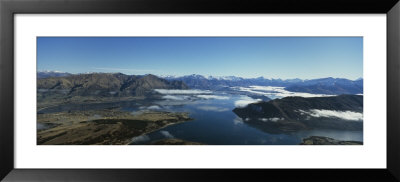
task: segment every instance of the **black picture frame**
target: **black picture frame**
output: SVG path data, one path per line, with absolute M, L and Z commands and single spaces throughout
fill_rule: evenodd
M 285 0 L 267 0 L 263 1 L 251 0 L 221 0 L 217 1 L 209 0 L 120 0 L 79 0 L 0 0 L 0 120 L 0 179 L 7 181 L 159 181 L 163 180 L 180 181 L 215 181 L 233 179 L 237 180 L 284 181 L 360 181 L 364 180 L 381 181 L 400 181 L 400 114 L 399 110 L 400 72 L 400 35 L 400 4 L 397 0 L 375 1 L 369 0 L 305 0 L 301 1 Z M 14 169 L 14 51 L 14 14 L 20 13 L 69 13 L 73 14 L 100 13 L 183 13 L 232 13 L 236 14 L 261 13 L 311 13 L 315 14 L 324 13 L 379 13 L 387 15 L 387 169 L 381 169 Z

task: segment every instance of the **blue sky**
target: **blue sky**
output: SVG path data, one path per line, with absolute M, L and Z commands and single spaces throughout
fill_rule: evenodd
M 239 76 L 249 78 L 263 76 L 267 78 L 278 78 L 287 79 L 294 78 L 309 79 L 327 77 L 347 78 L 352 80 L 363 77 L 363 37 L 37 37 L 37 61 L 38 71 L 48 70 L 75 73 L 98 72 L 118 72 L 139 75 L 147 74 L 164 75 L 184 75 L 195 74 L 219 76 Z

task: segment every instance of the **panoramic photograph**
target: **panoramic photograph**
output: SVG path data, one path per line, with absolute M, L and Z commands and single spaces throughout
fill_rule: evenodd
M 37 37 L 37 145 L 363 145 L 363 37 L 358 37 Z

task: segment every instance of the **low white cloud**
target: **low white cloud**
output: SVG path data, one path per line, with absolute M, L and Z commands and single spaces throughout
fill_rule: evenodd
M 237 88 L 241 91 L 243 91 L 256 94 L 260 95 L 264 95 L 267 93 L 265 92 L 257 91 L 251 88 L 245 87 L 239 87 Z
M 236 117 L 233 121 L 234 124 L 236 125 L 243 124 L 244 123 L 242 119 L 240 117 Z
M 246 96 L 242 96 L 239 100 L 235 101 L 234 105 L 236 106 L 234 107 L 240 107 L 238 108 L 246 107 L 248 104 L 255 103 L 263 100 L 261 99 L 254 99 L 250 97 Z
M 143 106 L 139 107 L 139 109 L 144 110 L 158 110 L 163 109 L 161 107 L 157 105 L 152 105 L 154 106 L 147 106 L 149 107 Z
M 131 139 L 131 143 L 145 142 L 150 140 L 150 137 L 146 135 L 142 135 L 140 136 L 134 137 Z
M 155 89 L 156 92 L 163 94 L 162 98 L 165 99 L 170 100 L 174 100 L 181 101 L 188 100 L 205 99 L 228 100 L 229 98 L 228 96 L 216 95 L 205 95 L 213 92 L 206 90 L 175 90 L 159 89 Z
M 300 92 L 294 92 L 288 91 L 284 89 L 285 87 L 264 86 L 250 86 L 248 87 L 234 87 L 234 89 L 241 91 L 262 95 L 273 98 L 279 98 L 288 97 L 292 96 L 292 97 L 296 96 L 303 97 L 323 97 L 334 96 L 336 95 L 319 94 L 315 94 Z
M 278 122 L 280 120 L 284 120 L 284 118 L 279 118 L 276 117 L 272 118 L 260 118 L 258 119 L 264 122 Z
M 197 97 L 205 99 L 211 99 L 224 100 L 228 100 L 229 98 L 230 97 L 226 96 L 212 95 L 197 95 Z
M 337 118 L 345 120 L 356 121 L 362 121 L 363 119 L 363 114 L 358 112 L 349 111 L 345 111 L 327 110 L 312 109 L 308 111 L 300 110 L 298 112 L 306 114 L 312 117 L 320 117 Z
M 227 108 L 212 106 L 201 106 L 197 107 L 198 109 L 207 111 L 211 111 L 220 112 L 229 111 L 229 109 Z
M 167 131 L 160 131 L 160 132 L 164 137 L 169 138 L 174 138 L 174 136 L 172 134 Z
M 162 108 L 156 105 L 154 105 L 152 106 L 147 107 L 147 109 L 152 110 L 159 110 Z
M 166 95 L 161 97 L 164 99 L 175 100 L 176 100 L 183 101 L 181 100 L 186 100 L 190 98 L 189 96 L 181 95 Z
M 185 95 L 196 94 L 211 94 L 212 92 L 208 90 L 196 90 L 198 89 L 186 90 L 170 89 L 154 89 L 154 91 L 159 92 L 157 93 L 168 95 L 166 94 L 171 95 L 175 95 L 175 94 L 180 95 L 187 94 Z

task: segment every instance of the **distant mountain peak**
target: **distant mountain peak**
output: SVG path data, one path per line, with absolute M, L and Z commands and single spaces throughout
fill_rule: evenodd
M 40 73 L 67 73 L 69 72 L 64 72 L 56 70 L 43 70 L 41 71 L 37 71 L 38 73 L 42 72 Z
M 208 76 L 207 78 L 210 80 L 214 79 L 217 80 L 222 80 L 235 81 L 244 79 L 242 77 L 230 76 Z
M 192 75 L 187 75 L 182 77 L 186 77 L 199 78 L 206 79 L 206 77 L 202 75 L 196 74 L 190 74 Z
M 37 74 L 37 78 L 41 78 L 56 77 L 60 77 L 69 76 L 73 74 L 67 72 L 55 71 L 45 70 L 43 71 L 38 71 Z

